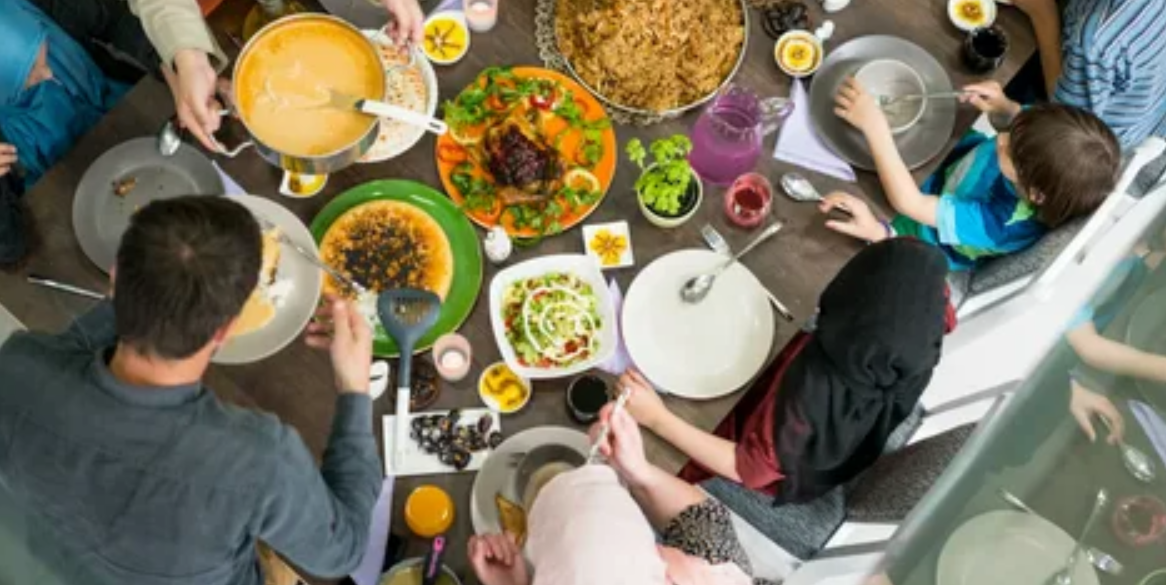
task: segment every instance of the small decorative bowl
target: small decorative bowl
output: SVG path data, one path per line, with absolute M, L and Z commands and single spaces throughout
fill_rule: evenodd
M 432 349 L 432 358 L 438 373 L 445 381 L 454 382 L 462 380 L 468 373 L 472 364 L 472 351 L 469 341 L 462 335 L 455 333 L 447 333 L 436 340 Z
M 533 393 L 530 381 L 513 372 L 505 362 L 500 361 L 493 364 L 485 369 L 479 378 L 478 388 L 480 399 L 490 410 L 503 414 L 513 414 L 523 409 L 529 402 Z M 491 384 L 491 379 L 497 376 L 499 369 L 505 369 L 509 375 L 522 387 L 522 397 L 513 404 L 504 404 L 491 392 L 487 390 Z

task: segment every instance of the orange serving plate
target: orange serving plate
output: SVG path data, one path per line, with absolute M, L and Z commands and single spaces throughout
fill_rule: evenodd
M 602 133 L 601 142 L 603 149 L 602 156 L 591 172 L 599 179 L 601 195 L 594 203 L 574 209 L 559 200 L 565 211 L 557 220 L 563 232 L 579 224 L 601 204 L 613 180 L 618 156 L 617 145 L 614 129 L 610 125 Z M 571 93 L 572 97 L 582 110 L 584 119 L 590 122 L 607 118 L 606 112 L 598 100 L 573 80 L 557 72 L 537 67 L 516 67 L 511 70 L 515 75 L 526 78 L 539 78 L 552 80 Z M 566 131 L 557 148 L 567 161 L 574 161 L 582 140 L 581 131 L 570 129 L 567 121 L 552 115 L 544 117 L 540 128 L 552 144 L 559 133 Z M 501 223 L 511 237 L 532 238 L 547 235 L 533 228 L 519 228 L 515 226 L 513 216 L 504 208 L 499 217 L 489 212 L 470 210 L 463 207 L 468 217 L 475 223 L 487 229 Z M 444 149 L 461 148 L 452 136 L 452 131 L 437 138 L 435 154 L 439 173 L 445 190 L 452 200 L 461 207 L 464 202 L 464 196 L 453 184 L 451 176 L 457 163 L 444 160 L 438 154 Z M 471 160 L 474 176 L 492 179 L 492 174 Z M 569 172 L 574 166 L 568 165 L 563 174 Z M 485 82 L 479 77 L 474 83 L 479 84 Z

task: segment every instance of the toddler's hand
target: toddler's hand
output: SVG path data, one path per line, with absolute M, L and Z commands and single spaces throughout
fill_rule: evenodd
M 887 229 L 870 208 L 866 202 L 855 196 L 842 192 L 834 192 L 824 196 L 819 205 L 820 212 L 826 214 L 835 209 L 847 211 L 851 218 L 844 220 L 828 220 L 825 225 L 828 229 L 869 242 L 881 241 L 888 236 Z
M 963 102 L 971 104 L 984 113 L 990 115 L 999 115 L 1011 118 L 1020 113 L 1021 109 L 1020 105 L 1005 96 L 1002 86 L 996 81 L 986 81 L 966 86 L 962 89 L 966 94 L 959 99 Z
M 889 126 L 885 116 L 875 97 L 868 93 L 855 78 L 850 77 L 843 83 L 835 97 L 835 114 L 865 134 L 869 134 L 877 132 L 890 132 Z

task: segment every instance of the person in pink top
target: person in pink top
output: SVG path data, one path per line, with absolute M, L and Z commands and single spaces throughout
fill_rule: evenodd
M 611 431 L 599 449 L 610 465 L 592 465 L 559 474 L 539 492 L 528 515 L 528 536 L 524 555 L 509 535 L 496 534 L 471 537 L 469 547 L 471 565 L 483 585 L 747 585 L 764 582 L 751 578 L 752 568 L 732 526 L 728 510 L 697 488 L 647 462 L 638 425 L 624 410 L 613 414 L 610 404 L 601 414 L 601 421 L 610 421 Z

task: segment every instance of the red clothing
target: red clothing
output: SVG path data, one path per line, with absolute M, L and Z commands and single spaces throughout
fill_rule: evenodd
M 715 435 L 736 443 L 736 468 L 744 486 L 769 495 L 776 495 L 776 485 L 783 479 L 780 463 L 777 459 L 773 436 L 775 409 L 774 402 L 786 370 L 810 339 L 810 335 L 800 330 L 786 345 L 774 360 L 753 383 L 739 403 L 714 431 Z M 694 461 L 690 461 L 680 473 L 680 478 L 695 484 L 710 478 L 714 475 Z
M 786 371 L 795 358 L 803 349 L 811 338 L 809 333 L 800 330 L 786 345 L 772 362 L 747 390 L 745 395 L 714 431 L 714 435 L 736 443 L 736 470 L 745 487 L 772 496 L 776 496 L 778 483 L 784 479 L 773 436 L 775 427 L 775 401 Z M 694 484 L 710 479 L 715 475 L 695 461 L 691 460 L 680 472 L 679 477 Z M 949 300 L 945 312 L 945 332 L 950 333 L 956 326 L 956 310 Z M 945 295 L 950 297 L 950 289 L 945 289 Z

